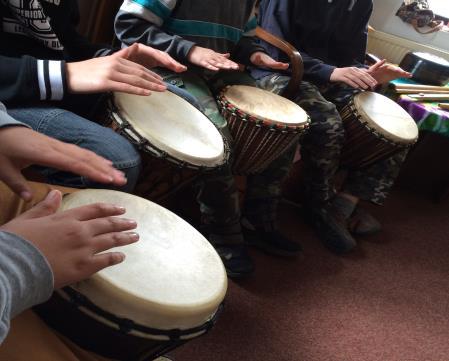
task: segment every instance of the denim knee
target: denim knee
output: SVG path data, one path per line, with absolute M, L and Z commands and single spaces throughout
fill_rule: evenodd
M 137 181 L 140 171 L 140 157 L 138 152 L 130 142 L 110 129 L 99 125 L 64 109 L 42 106 L 44 107 L 15 108 L 7 110 L 14 118 L 27 124 L 33 129 L 50 137 L 69 143 L 74 144 L 91 151 L 113 162 L 115 167 L 125 173 L 129 183 L 119 189 L 125 191 L 131 191 L 134 187 Z M 46 169 L 41 172 L 50 183 L 74 187 L 87 187 L 96 188 L 105 187 L 105 185 L 92 182 L 84 177 L 79 176 L 51 169 Z

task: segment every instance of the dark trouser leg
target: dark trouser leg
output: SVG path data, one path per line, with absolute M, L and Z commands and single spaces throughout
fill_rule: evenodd
M 357 170 L 349 172 L 346 181 L 343 191 L 353 195 L 363 200 L 369 201 L 375 204 L 382 205 L 387 197 L 399 173 L 401 167 L 408 153 L 408 148 L 407 150 L 403 150 L 391 157 L 376 163 L 363 170 Z

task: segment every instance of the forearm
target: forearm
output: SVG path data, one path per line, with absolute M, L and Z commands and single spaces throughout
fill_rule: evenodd
M 53 287 L 53 275 L 49 265 L 43 255 L 30 243 L 17 236 L 10 233 L 0 231 L 0 313 L 0 344 L 4 339 L 8 331 L 11 319 L 26 309 L 31 307 L 48 299 L 52 293 Z
M 150 46 L 162 51 L 166 52 L 175 59 L 181 62 L 186 62 L 189 53 L 192 47 L 195 46 L 195 43 L 184 39 L 180 36 L 167 34 L 167 33 L 160 29 L 160 25 L 141 18 L 130 12 L 120 10 L 115 21 L 115 31 L 118 38 L 124 45 L 130 45 L 137 42 Z
M 336 67 L 332 65 L 324 63 L 324 62 L 318 59 L 314 58 L 303 52 L 300 53 L 302 57 L 304 65 L 304 78 L 309 81 L 319 84 L 325 84 L 330 81 L 330 77 L 332 73 Z

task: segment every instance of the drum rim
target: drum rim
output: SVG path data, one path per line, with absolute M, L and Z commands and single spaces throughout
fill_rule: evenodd
M 73 305 L 86 315 L 91 318 L 107 326 L 108 324 L 122 333 L 155 340 L 165 340 L 169 341 L 186 340 L 202 335 L 209 332 L 222 312 L 224 307 L 224 300 L 219 304 L 216 309 L 203 324 L 193 327 L 184 329 L 178 328 L 169 329 L 165 330 L 143 325 L 124 317 L 120 317 L 110 312 L 103 309 L 95 304 L 86 296 L 69 286 L 56 291 L 58 295 Z
M 223 154 L 219 162 L 219 163 L 209 166 L 196 164 L 196 163 L 185 160 L 181 160 L 173 156 L 166 151 L 161 149 L 142 136 L 140 134 L 132 124 L 120 114 L 120 110 L 114 102 L 114 93 L 110 93 L 108 101 L 108 118 L 116 127 L 115 129 L 129 141 L 139 149 L 159 159 L 166 160 L 180 168 L 185 168 L 202 171 L 211 171 L 219 169 L 227 165 L 229 161 L 231 151 L 229 142 L 220 129 L 212 122 L 211 123 L 219 133 L 223 142 Z M 173 93 L 173 95 L 177 96 L 182 99 L 183 98 Z M 196 110 L 201 111 L 196 108 Z
M 412 123 L 416 126 L 417 132 L 417 136 L 413 139 L 407 139 L 401 138 L 395 134 L 388 131 L 384 128 L 381 128 L 378 124 L 374 122 L 368 114 L 357 106 L 356 102 L 359 97 L 366 93 L 371 93 L 377 96 L 381 96 L 393 102 L 391 99 L 375 92 L 364 91 L 355 95 L 349 100 L 348 104 L 343 107 L 343 110 L 349 108 L 353 114 L 358 120 L 361 124 L 365 125 L 366 129 L 377 137 L 386 142 L 397 147 L 402 147 L 407 148 L 412 146 L 418 141 L 419 133 L 418 127 L 411 116 L 408 117 L 414 122 Z M 400 107 L 396 102 L 395 104 Z
M 309 115 L 300 107 L 306 115 L 306 119 L 304 123 L 289 124 L 283 123 L 270 119 L 261 117 L 257 115 L 253 114 L 248 114 L 244 112 L 226 98 L 226 91 L 230 88 L 237 85 L 228 85 L 221 90 L 216 98 L 221 112 L 227 111 L 231 113 L 232 115 L 237 116 L 243 121 L 246 121 L 254 123 L 258 126 L 268 128 L 273 131 L 290 132 L 299 133 L 309 128 L 311 120 Z M 261 90 L 260 88 L 247 86 L 249 88 L 253 88 Z M 279 95 L 272 93 L 270 94 L 279 96 Z M 283 98 L 287 101 L 289 99 Z M 293 102 L 294 105 L 299 106 Z

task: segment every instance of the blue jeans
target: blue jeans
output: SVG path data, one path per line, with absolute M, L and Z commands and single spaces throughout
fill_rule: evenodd
M 125 173 L 128 180 L 127 184 L 119 189 L 123 191 L 132 191 L 137 181 L 140 170 L 140 156 L 131 143 L 110 129 L 97 124 L 68 111 L 50 106 L 35 107 L 9 108 L 8 113 L 15 119 L 28 125 L 34 130 L 53 138 L 82 147 L 112 161 L 115 167 Z M 104 188 L 105 185 L 93 182 L 85 177 L 48 168 L 38 167 L 39 171 L 46 179 L 48 183 L 80 188 Z

